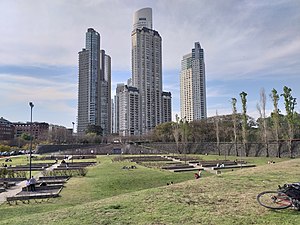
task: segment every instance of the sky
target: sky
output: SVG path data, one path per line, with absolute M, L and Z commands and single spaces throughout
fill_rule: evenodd
M 247 113 L 256 119 L 259 115 L 256 106 L 260 99 L 260 92 L 263 87 L 267 96 L 267 116 L 272 111 L 272 102 L 269 95 L 274 87 L 281 95 L 284 86 L 291 87 L 293 97 L 297 98 L 296 112 L 299 111 L 300 87 L 300 0 L 155 0 L 149 1 L 139 0 L 0 0 L 0 116 L 12 122 L 30 122 L 30 111 L 29 102 L 33 102 L 33 121 L 66 126 L 72 129 L 72 122 L 76 123 L 78 79 L 78 54 L 85 46 L 85 33 L 90 26 L 101 34 L 101 46 L 112 59 L 112 97 L 117 83 L 125 83 L 131 76 L 131 35 L 134 12 L 142 8 L 151 7 L 153 12 L 153 29 L 158 31 L 162 37 L 163 63 L 163 91 L 172 91 L 172 116 L 180 115 L 180 86 L 179 79 L 182 55 L 190 53 L 196 41 L 200 43 L 205 53 L 207 104 L 208 116 L 231 114 L 231 98 L 236 98 L 238 111 L 241 112 L 241 100 L 239 94 L 243 91 L 247 93 Z M 285 113 L 282 96 L 279 104 L 280 112 Z

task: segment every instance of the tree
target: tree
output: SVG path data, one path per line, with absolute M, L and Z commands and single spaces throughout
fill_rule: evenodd
M 166 142 L 173 141 L 173 123 L 175 122 L 165 122 L 167 123 L 163 123 L 156 126 L 154 130 L 154 135 L 156 140 Z
M 232 114 L 233 127 L 234 137 L 235 148 L 236 156 L 240 156 L 239 155 L 237 147 L 237 110 L 236 106 L 237 100 L 236 98 L 232 98 L 231 100 L 233 113 Z
M 263 139 L 266 151 L 266 157 L 269 157 L 268 141 L 267 132 L 266 115 L 266 96 L 264 88 L 263 87 L 260 91 L 260 103 L 257 104 L 257 108 L 260 115 L 260 130 L 262 134 Z
M 214 118 L 215 126 L 216 135 L 217 143 L 218 154 L 219 156 L 221 155 L 220 152 L 220 140 L 219 131 L 220 133 L 219 127 L 219 123 L 220 119 L 218 115 L 218 113 L 216 110 L 216 117 Z
M 188 122 L 185 117 L 182 120 L 181 118 L 180 126 L 182 137 L 182 142 L 184 147 L 185 163 L 185 165 L 187 161 L 186 159 L 187 149 L 187 145 L 189 130 L 189 126 Z
M 30 141 L 31 137 L 30 134 L 26 133 L 22 133 L 21 136 L 22 139 L 26 141 Z
M 4 145 L 0 144 L 0 152 L 3 152 L 8 151 L 6 152 L 10 151 L 10 146 L 6 145 Z
M 86 134 L 91 133 L 95 133 L 97 135 L 102 135 L 103 131 L 102 127 L 98 125 L 90 125 L 92 124 L 88 125 L 87 129 Z
M 179 122 L 179 118 L 178 114 L 175 115 L 176 119 L 176 121 L 177 122 L 173 123 L 173 134 L 176 144 L 177 152 L 181 153 L 179 151 L 179 139 L 180 135 Z
M 286 86 L 285 85 L 283 89 L 284 93 L 280 95 L 284 97 L 284 101 L 286 113 L 286 117 L 288 124 L 288 146 L 291 158 L 293 157 L 292 142 L 294 138 L 294 134 L 295 118 L 295 111 L 294 111 L 296 103 L 296 98 L 293 98 L 292 94 L 291 96 L 291 88 L 289 88 Z
M 279 119 L 280 121 L 279 112 L 280 112 L 278 108 L 279 96 L 277 90 L 273 88 L 271 93 L 270 96 L 273 102 L 273 107 L 274 107 L 273 111 L 271 115 L 271 118 L 273 126 L 272 125 L 275 135 L 276 143 L 277 153 L 277 157 L 281 158 L 281 155 L 279 143 L 279 125 L 280 127 Z
M 242 103 L 242 132 L 243 144 L 245 152 L 245 155 L 248 156 L 247 142 L 247 98 L 246 100 L 247 93 L 243 92 L 241 92 L 240 95 Z

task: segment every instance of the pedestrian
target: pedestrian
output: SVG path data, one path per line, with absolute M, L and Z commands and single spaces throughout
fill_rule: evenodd
M 30 189 L 32 192 L 36 191 L 35 184 L 36 186 L 36 179 L 32 176 L 30 180 L 29 181 L 30 185 Z
M 201 178 L 201 175 L 202 171 L 203 170 L 199 169 L 198 174 L 199 178 Z
M 27 193 L 29 190 L 30 192 L 30 181 L 31 180 L 27 179 L 25 184 L 26 186 Z

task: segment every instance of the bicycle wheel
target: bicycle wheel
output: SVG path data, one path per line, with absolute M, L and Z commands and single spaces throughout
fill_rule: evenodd
M 259 204 L 267 208 L 274 209 L 284 209 L 292 206 L 292 199 L 284 193 L 283 192 L 273 191 L 267 191 L 260 193 L 257 197 L 257 202 L 258 200 Z

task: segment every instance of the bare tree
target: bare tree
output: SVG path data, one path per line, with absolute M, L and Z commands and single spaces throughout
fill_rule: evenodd
M 239 155 L 237 147 L 237 110 L 236 106 L 237 100 L 236 98 L 232 98 L 231 100 L 232 106 L 232 112 L 233 110 L 232 115 L 233 126 L 234 138 L 235 148 L 236 156 L 240 156 Z
M 220 118 L 219 118 L 217 110 L 216 111 L 216 115 L 214 120 L 215 124 L 215 129 L 216 133 L 217 145 L 218 153 L 219 157 L 221 155 L 220 150 L 220 142 L 219 131 L 220 133 L 219 126 L 219 122 Z
M 266 157 L 269 157 L 268 140 L 267 132 L 266 115 L 266 96 L 264 88 L 263 87 L 260 91 L 260 102 L 261 103 L 257 104 L 257 108 L 260 115 L 260 130 L 262 131 L 263 141 L 265 146 L 266 152 Z
M 176 117 L 176 121 L 173 125 L 173 135 L 176 143 L 177 153 L 180 153 L 179 148 L 179 143 L 180 131 L 180 127 L 178 126 L 180 126 L 179 122 L 180 123 L 178 114 L 176 114 L 175 117 Z

